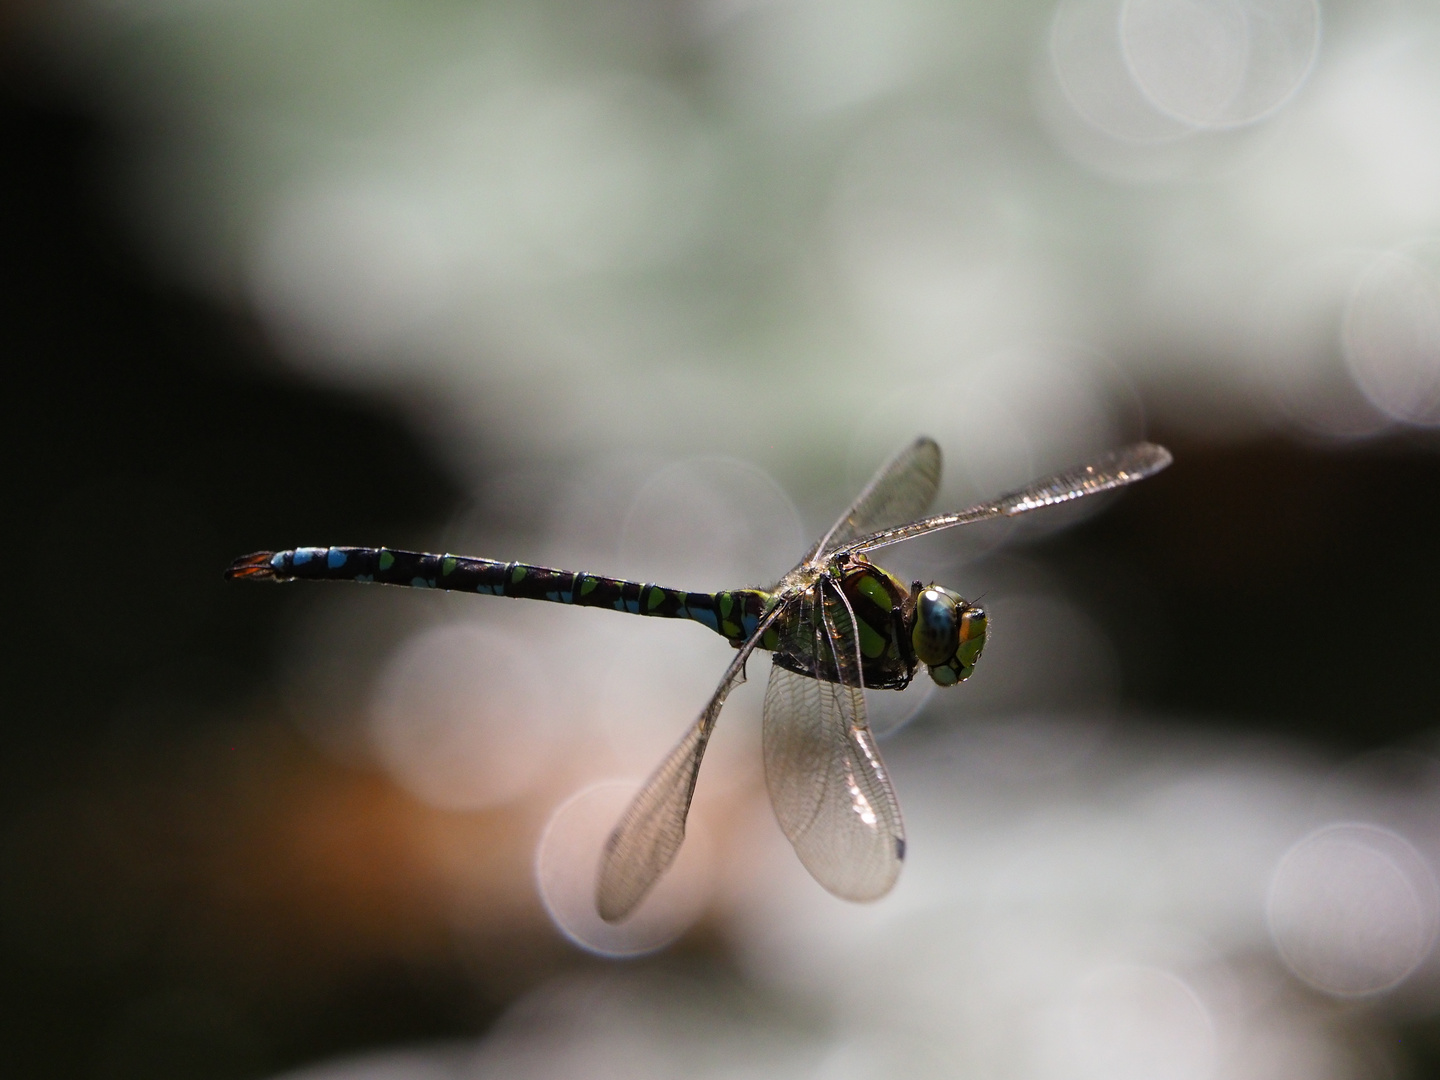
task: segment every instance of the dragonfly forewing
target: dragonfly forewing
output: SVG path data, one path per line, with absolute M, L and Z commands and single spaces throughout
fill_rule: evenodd
M 709 702 L 665 760 L 647 780 L 609 836 L 602 852 L 596 888 L 596 908 L 604 920 L 614 923 L 624 918 L 641 902 L 675 858 L 684 840 L 686 821 L 704 751 L 724 703 L 731 690 L 745 681 L 745 663 L 779 613 L 778 605 L 761 622 L 738 651 Z
M 801 565 L 817 565 L 831 552 L 862 536 L 887 527 L 912 521 L 930 508 L 939 489 L 942 465 L 941 450 L 933 439 L 922 436 L 895 456 L 878 471 L 847 510 L 807 553 Z
M 856 678 L 845 684 L 800 674 L 773 664 L 764 705 L 763 739 L 766 780 L 777 820 L 807 870 L 827 890 L 844 899 L 866 902 L 889 893 L 898 877 L 905 851 L 904 831 L 898 803 L 866 722 L 863 692 Z M 848 650 L 847 635 L 838 632 L 823 600 L 824 586 L 818 585 L 807 614 L 817 634 L 815 656 L 829 649 L 831 663 L 842 672 L 854 670 L 854 664 L 840 658 Z
M 867 552 L 936 531 L 1002 516 L 1008 517 L 1124 486 L 1155 474 L 1171 464 L 1172 456 L 1163 446 L 1147 443 L 1137 443 L 1122 449 L 1105 453 L 1093 461 L 1033 482 L 1023 488 L 954 513 L 940 515 L 877 531 L 846 544 L 832 548 L 832 554 Z

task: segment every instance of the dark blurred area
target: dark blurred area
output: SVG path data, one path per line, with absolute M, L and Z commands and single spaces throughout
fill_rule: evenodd
M 246 317 L 156 278 L 117 218 L 97 176 L 118 133 L 55 86 L 41 68 L 10 55 L 0 69 L 0 326 L 7 363 L 4 414 L 6 596 L 0 854 L 0 1057 L 7 1075 L 34 1077 L 257 1077 L 356 1048 L 479 1032 L 523 987 L 574 958 L 532 913 L 528 932 L 461 957 L 392 830 L 395 815 L 425 815 L 377 773 L 337 766 L 293 733 L 274 700 L 279 641 L 308 599 L 297 591 L 227 587 L 220 570 L 239 553 L 284 542 L 386 542 L 433 535 L 463 494 L 393 405 L 307 384 L 284 370 Z M 1128 707 L 1188 725 L 1285 736 L 1333 757 L 1428 739 L 1435 727 L 1432 656 L 1440 646 L 1440 581 L 1433 568 L 1440 517 L 1440 455 L 1419 435 L 1332 446 L 1274 438 L 1221 444 L 1149 432 L 1176 452 L 1176 465 L 1096 518 L 1033 549 L 1118 646 Z M 310 837 L 289 832 L 296 820 L 321 823 Z M 328 847 L 331 859 L 310 862 L 307 844 Z
M 390 954 L 352 950 L 342 928 L 349 918 L 388 920 L 406 899 L 383 882 L 367 883 L 372 895 L 347 900 L 287 848 L 267 814 L 308 783 L 330 788 L 335 814 L 366 812 L 377 777 L 340 777 L 265 707 L 277 632 L 295 596 L 227 587 L 220 572 L 234 555 L 284 536 L 347 536 L 377 540 L 443 517 L 457 490 L 390 408 L 287 378 L 245 320 L 152 279 L 102 201 L 97 174 L 114 133 L 54 88 L 41 70 L 10 55 L 0 76 L 0 274 L 6 381 L 1 429 L 8 472 L 3 545 L 18 565 L 5 590 L 3 752 L 0 756 L 0 1054 L 6 1075 L 36 1077 L 247 1077 L 353 1046 L 473 1030 L 490 1013 L 471 980 L 437 949 L 399 940 Z M 369 835 L 355 858 L 385 862 L 385 837 Z M 321 926 L 304 897 L 320 892 Z
M 1429 659 L 1440 645 L 1440 633 L 1430 617 L 1440 603 L 1440 580 L 1432 569 L 1440 527 L 1440 460 L 1429 437 L 1403 436 L 1340 447 L 1305 445 L 1277 438 L 1220 446 L 1168 439 L 1177 463 L 1142 492 L 1042 548 L 1115 640 L 1122 654 L 1128 700 L 1134 706 L 1191 723 L 1275 733 L 1340 755 L 1433 737 L 1435 686 Z

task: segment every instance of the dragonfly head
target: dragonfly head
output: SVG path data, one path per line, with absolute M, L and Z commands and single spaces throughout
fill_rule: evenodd
M 926 664 L 933 681 L 942 687 L 951 686 L 963 681 L 971 675 L 986 641 L 987 616 L 983 609 L 970 603 L 954 591 L 932 584 L 925 588 L 917 584 L 914 621 L 911 633 L 912 642 L 917 658 Z

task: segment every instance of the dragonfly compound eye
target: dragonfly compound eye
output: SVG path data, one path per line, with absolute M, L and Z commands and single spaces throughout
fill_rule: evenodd
M 920 592 L 917 599 L 914 622 L 911 636 L 916 657 L 929 666 L 941 665 L 954 655 L 959 643 L 961 605 L 964 601 L 950 590 L 932 585 Z
M 960 620 L 959 643 L 956 653 L 956 660 L 966 669 L 962 677 L 967 677 L 979 658 L 985 644 L 988 621 L 985 611 L 977 606 L 970 606 L 962 609 Z
M 936 684 L 945 687 L 955 685 L 965 680 L 972 674 L 984 645 L 987 625 L 987 618 L 983 609 L 969 605 L 961 598 L 952 594 L 955 600 L 956 632 L 953 638 L 949 654 L 939 663 L 929 662 L 929 673 Z

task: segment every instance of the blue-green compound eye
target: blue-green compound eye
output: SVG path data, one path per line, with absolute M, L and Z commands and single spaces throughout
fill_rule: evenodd
M 917 600 L 912 640 L 917 658 L 926 663 L 933 682 L 943 687 L 955 685 L 970 677 L 984 645 L 988 620 L 983 609 L 969 605 L 963 598 L 950 590 L 933 585 L 921 592 Z
M 915 617 L 911 637 L 917 659 L 929 666 L 943 665 L 954 654 L 959 642 L 960 608 L 963 600 L 951 591 L 933 585 L 921 592 L 917 599 Z

